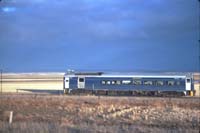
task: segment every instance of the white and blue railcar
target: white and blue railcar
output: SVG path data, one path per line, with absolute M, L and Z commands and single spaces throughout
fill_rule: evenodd
M 155 92 L 178 92 L 186 95 L 190 94 L 193 90 L 192 83 L 192 76 L 184 74 L 105 74 L 101 72 L 90 73 L 71 72 L 73 73 L 66 73 L 64 76 L 64 93 L 70 93 L 70 92 L 75 90 L 98 91 L 129 91 L 136 92 L 134 91 Z

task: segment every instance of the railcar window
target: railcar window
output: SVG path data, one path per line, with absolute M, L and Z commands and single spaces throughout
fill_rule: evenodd
M 105 84 L 106 84 L 106 80 L 105 82 L 104 80 L 100 83 Z
M 117 84 L 117 81 L 113 80 L 115 81 L 112 81 L 112 84 Z
M 153 81 L 144 81 L 144 85 L 153 85 Z
M 187 83 L 191 82 L 190 81 L 190 79 L 187 79 Z
M 172 86 L 176 83 L 173 81 L 167 81 L 167 84 L 168 86 Z
M 122 84 L 131 84 L 131 80 L 124 80 L 123 79 Z
M 106 81 L 106 84 L 110 85 L 111 83 L 111 81 Z
M 118 85 L 122 84 L 120 83 L 122 82 L 118 80 L 116 83 Z
M 135 85 L 141 85 L 143 83 L 139 80 L 134 80 L 133 83 Z
M 79 82 L 84 82 L 84 78 L 79 78 Z
M 157 81 L 155 82 L 157 86 L 163 86 L 164 84 L 164 82 L 162 81 Z
M 181 84 L 179 80 L 178 82 L 177 80 L 176 85 L 180 85 Z

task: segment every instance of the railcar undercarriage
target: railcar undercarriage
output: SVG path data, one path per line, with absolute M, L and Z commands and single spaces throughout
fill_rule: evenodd
M 177 91 L 149 91 L 133 90 L 135 91 L 129 90 L 124 91 L 120 90 L 113 90 L 103 89 L 99 90 L 85 89 L 65 89 L 64 94 L 71 95 L 91 95 L 102 96 L 100 95 L 105 96 L 147 96 L 164 97 L 179 97 L 188 95 L 192 95 L 190 94 L 194 92 Z

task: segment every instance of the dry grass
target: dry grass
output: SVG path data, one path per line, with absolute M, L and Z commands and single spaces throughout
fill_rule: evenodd
M 198 133 L 198 130 L 194 129 L 174 128 L 153 127 L 147 127 L 136 125 L 111 125 L 99 125 L 93 124 L 89 125 L 87 124 L 83 124 L 80 126 L 75 126 L 71 127 L 67 126 L 61 126 L 57 123 L 53 123 L 31 122 L 19 122 L 11 125 L 5 124 L 6 123 L 2 124 L 0 122 L 0 125 L 2 125 L 0 131 L 4 133 L 50 133 L 48 132 L 57 133 L 80 133 L 78 132 L 85 133 L 95 133 L 93 132 L 102 133 L 115 133 L 119 132 L 120 133 L 124 132 L 131 133 L 146 133 L 144 132 L 153 133 L 161 133 L 165 132 L 169 133 Z
M 93 96 L 62 96 L 40 95 L 16 95 L 4 95 L 0 97 L 0 132 L 75 132 L 199 132 L 199 126 L 200 104 L 198 98 L 165 98 L 135 97 L 100 97 L 100 98 Z M 14 111 L 13 125 L 8 125 L 8 118 L 10 110 Z

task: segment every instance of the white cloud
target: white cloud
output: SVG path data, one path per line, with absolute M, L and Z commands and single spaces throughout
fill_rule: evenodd
M 4 7 L 3 6 L 2 11 L 7 13 L 11 12 L 15 12 L 16 10 L 16 8 L 14 7 Z

